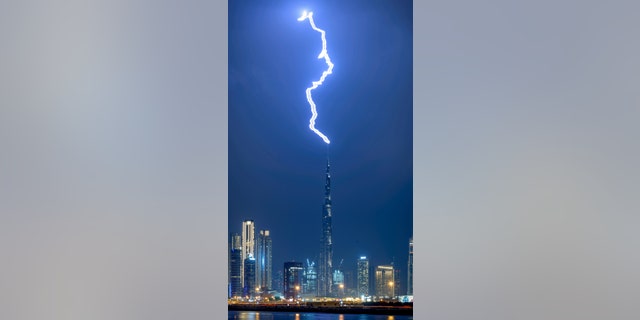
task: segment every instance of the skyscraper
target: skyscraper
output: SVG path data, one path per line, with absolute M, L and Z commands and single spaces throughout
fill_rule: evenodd
M 256 261 L 250 253 L 249 255 L 244 261 L 244 277 L 243 296 L 254 296 L 256 291 L 255 273 L 256 267 Z
M 261 288 L 272 289 L 272 242 L 269 230 L 260 230 L 258 236 L 256 243 L 256 251 L 257 269 L 256 273 L 257 283 L 256 281 L 257 286 Z
M 302 284 L 303 264 L 300 262 L 284 262 L 284 295 L 285 299 L 294 299 L 299 298 L 300 292 L 301 294 Z
M 400 269 L 397 265 L 394 257 L 392 262 L 391 264 L 393 268 L 394 276 L 393 292 L 392 296 L 398 296 L 400 293 L 402 288 L 401 287 L 401 283 L 400 278 L 401 280 L 401 274 Z
M 326 179 L 325 190 L 325 195 L 322 218 L 322 226 L 321 249 L 319 260 L 318 285 L 318 296 L 328 296 L 331 294 L 332 280 L 332 221 L 330 184 L 330 169 L 329 160 L 327 159 Z
M 413 295 L 413 240 L 411 236 L 409 243 L 409 251 L 408 262 L 407 283 L 407 295 Z
M 344 273 L 344 286 L 345 288 L 344 293 L 348 296 L 356 296 L 356 290 L 354 274 L 353 270 L 345 268 Z
M 283 269 L 277 268 L 276 277 L 272 279 L 272 281 L 273 289 L 277 291 L 278 292 L 283 293 L 284 291 L 283 287 L 284 276 Z
M 243 262 L 242 269 L 245 270 L 244 265 L 245 260 L 251 255 L 251 257 L 255 257 L 255 225 L 253 220 L 245 220 L 242 224 L 242 264 Z M 242 283 L 243 287 L 245 286 L 244 271 L 243 271 L 242 278 Z M 254 272 L 255 275 L 255 269 Z
M 317 271 L 316 266 L 314 262 L 307 259 L 304 271 L 303 278 L 303 294 L 306 296 L 314 296 L 318 293 L 317 280 Z
M 239 297 L 243 295 L 242 276 L 243 272 L 242 251 L 241 238 L 239 234 L 233 234 L 231 237 L 231 244 L 229 250 L 229 297 Z
M 341 270 L 335 269 L 332 276 L 334 295 L 340 297 L 344 296 L 344 285 L 345 283 L 344 278 L 344 274 Z
M 379 297 L 385 297 L 390 298 L 394 296 L 394 289 L 395 285 L 394 276 L 394 269 L 392 265 L 382 265 L 376 267 L 375 275 L 376 279 L 376 295 Z
M 366 256 L 359 257 L 357 264 L 357 295 L 361 297 L 364 296 L 369 296 L 369 262 Z
M 397 268 L 394 263 L 393 268 L 394 266 L 394 279 L 393 296 L 399 296 L 402 289 L 401 284 L 400 278 L 401 280 L 401 273 L 400 268 Z

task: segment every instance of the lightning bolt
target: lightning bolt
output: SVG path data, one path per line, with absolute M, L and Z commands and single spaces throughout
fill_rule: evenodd
M 321 29 L 317 28 L 313 20 L 313 12 L 308 12 L 304 11 L 302 15 L 297 21 L 303 21 L 306 19 L 308 19 L 312 28 L 316 31 L 320 32 L 321 36 L 322 44 L 322 50 L 318 56 L 318 60 L 324 58 L 326 64 L 328 65 L 328 69 L 323 72 L 319 80 L 312 83 L 312 86 L 306 89 L 306 96 L 309 103 L 311 107 L 312 116 L 309 123 L 309 128 L 319 136 L 323 139 L 326 144 L 330 144 L 330 141 L 325 135 L 315 128 L 315 121 L 318 115 L 315 104 L 313 100 L 311 95 L 311 91 L 315 89 L 323 83 L 327 75 L 331 74 L 334 65 L 331 61 L 327 52 L 326 45 L 325 31 Z

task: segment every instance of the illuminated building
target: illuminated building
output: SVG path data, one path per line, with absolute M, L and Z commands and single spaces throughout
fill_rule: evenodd
M 243 272 L 242 251 L 241 238 L 239 234 L 233 234 L 231 238 L 231 244 L 229 250 L 229 297 L 239 297 L 243 295 L 242 276 Z
M 357 265 L 357 295 L 360 297 L 365 296 L 369 296 L 369 262 L 367 257 L 363 256 L 358 259 Z
M 304 271 L 303 280 L 303 294 L 306 296 L 315 296 L 317 293 L 317 271 L 315 263 L 311 261 L 311 262 L 307 259 Z
M 327 159 L 326 179 L 325 190 L 325 198 L 323 207 L 322 224 L 321 249 L 319 260 L 318 285 L 318 296 L 330 296 L 332 287 L 332 217 L 331 204 L 330 181 L 330 169 L 329 160 Z
M 302 289 L 302 285 L 303 265 L 301 262 L 284 262 L 284 287 L 283 291 L 285 299 L 295 299 L 299 298 Z
M 395 284 L 394 277 L 394 269 L 392 265 L 382 265 L 376 267 L 375 275 L 376 281 L 376 296 L 380 297 L 385 297 L 390 298 L 394 297 Z
M 277 272 L 276 273 L 276 277 L 272 279 L 272 281 L 273 289 L 278 292 L 282 293 L 283 291 L 283 283 L 284 275 L 283 270 L 278 268 Z
M 394 264 L 394 285 L 393 296 L 395 297 L 399 295 L 400 295 L 401 285 L 400 278 L 401 280 L 401 275 L 400 268 L 396 268 Z
M 256 261 L 251 254 L 244 260 L 244 279 L 243 294 L 245 297 L 250 296 L 254 296 L 256 291 L 256 278 L 255 280 Z
M 258 287 L 266 289 L 272 289 L 272 242 L 269 230 L 260 230 L 256 242 L 256 257 L 257 263 L 256 277 L 257 281 L 256 283 Z
M 242 270 L 245 270 L 244 263 L 246 259 L 250 256 L 255 258 L 255 251 L 254 253 L 255 245 L 255 225 L 253 220 L 245 220 L 242 224 L 242 261 L 243 263 Z M 243 287 L 245 286 L 244 273 L 243 271 L 242 278 L 242 283 Z M 255 275 L 255 269 L 254 272 Z
M 340 270 L 334 270 L 332 278 L 333 284 L 333 288 L 334 296 L 343 296 L 344 294 L 344 288 L 345 284 L 344 277 L 344 273 Z

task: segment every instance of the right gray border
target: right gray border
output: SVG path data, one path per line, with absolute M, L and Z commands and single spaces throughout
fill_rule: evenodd
M 636 2 L 540 1 L 520 2 L 496 1 L 414 1 L 414 286 L 414 319 L 639 319 L 640 275 L 638 196 L 640 189 L 639 107 L 640 57 L 640 5 Z

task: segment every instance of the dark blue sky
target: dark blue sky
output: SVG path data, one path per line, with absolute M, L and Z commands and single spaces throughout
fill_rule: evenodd
M 405 272 L 406 268 L 408 241 L 412 234 L 412 184 L 412 1 L 322 1 L 317 3 L 289 1 L 229 1 L 229 232 L 240 232 L 242 219 L 254 219 L 258 229 L 271 229 L 273 241 L 274 270 L 279 270 L 284 261 L 315 258 L 319 251 L 325 168 L 327 148 L 324 142 L 307 127 L 311 113 L 304 91 L 327 67 L 323 60 L 317 59 L 321 49 L 320 34 L 311 28 L 308 21 L 297 21 L 303 10 L 313 11 L 316 26 L 326 31 L 328 53 L 335 66 L 323 85 L 312 92 L 319 114 L 315 126 L 332 140 L 329 149 L 332 177 L 334 266 L 344 259 L 344 267 L 353 268 L 359 255 L 368 255 L 373 265 L 390 263 L 394 257 Z

